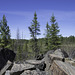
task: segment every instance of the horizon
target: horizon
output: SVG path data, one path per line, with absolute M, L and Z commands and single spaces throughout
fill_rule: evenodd
M 20 35 L 20 39 L 22 39 L 22 33 L 23 35 L 23 39 L 31 39 L 30 34 L 28 27 L 31 25 L 32 19 L 33 21 L 35 11 L 36 11 L 37 17 L 38 18 L 37 21 L 39 22 L 40 26 L 41 35 L 38 36 L 38 38 L 43 38 L 46 36 L 42 35 L 45 33 L 46 26 L 47 21 L 48 22 L 50 26 L 50 19 L 52 15 L 53 12 L 56 19 L 56 23 L 57 21 L 60 30 L 59 34 L 60 34 L 64 37 L 75 36 L 75 7 L 74 9 L 75 5 L 74 3 L 75 1 L 71 0 L 67 1 L 69 0 L 62 0 L 64 1 L 56 0 L 58 1 L 54 0 L 43 0 L 45 1 L 41 0 L 36 1 L 34 0 L 31 1 L 27 0 L 15 0 L 17 1 L 13 0 L 14 1 L 6 0 L 8 1 L 1 0 L 0 5 L 1 9 L 0 7 L 0 20 L 2 19 L 3 15 L 5 15 L 7 20 L 7 25 L 9 26 L 11 33 L 10 31 L 11 35 L 11 39 L 16 39 L 17 30 L 19 27 Z M 4 6 L 1 5 L 5 4 L 4 5 Z

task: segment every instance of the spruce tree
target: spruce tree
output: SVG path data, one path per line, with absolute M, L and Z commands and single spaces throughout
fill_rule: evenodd
M 23 46 L 23 53 L 24 59 L 26 59 L 28 55 L 28 47 L 27 42 L 26 40 Z
M 38 21 L 37 20 L 37 15 L 35 11 L 34 16 L 34 20 L 33 18 L 30 28 L 29 26 L 30 33 L 34 43 L 33 45 L 35 54 L 35 56 L 37 56 L 39 52 L 38 50 L 37 43 L 37 35 L 40 35 L 40 26 Z
M 0 24 L 0 39 L 1 39 L 0 43 L 0 47 L 6 48 L 4 47 L 11 46 L 9 45 L 10 41 L 10 30 L 8 25 L 7 27 L 7 21 L 5 15 L 3 15 L 3 18 Z
M 47 21 L 46 28 L 45 36 L 45 40 L 46 44 L 45 42 L 46 48 L 48 51 L 49 49 L 49 44 L 50 32 L 50 27 Z
M 61 35 L 58 35 L 59 31 L 60 31 L 58 25 L 58 23 L 57 23 L 54 15 L 52 15 L 50 20 L 51 24 L 50 29 L 50 49 L 53 50 L 57 50 L 55 49 L 59 48 L 60 43 L 60 39 L 59 36 Z

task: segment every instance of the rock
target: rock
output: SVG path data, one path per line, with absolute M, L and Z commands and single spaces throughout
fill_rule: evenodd
M 57 56 L 65 58 L 69 57 L 67 53 L 63 50 L 59 49 L 55 50 L 53 54 L 57 55 Z
M 41 71 L 45 71 L 46 65 L 44 61 L 39 64 L 35 65 L 35 68 L 37 68 Z
M 0 70 L 5 66 L 8 60 L 12 62 L 13 62 L 14 59 L 16 54 L 11 50 L 7 49 L 0 49 Z
M 51 50 L 46 53 L 43 59 L 42 59 L 42 61 L 45 61 L 46 64 L 46 68 L 45 71 L 49 71 L 50 67 L 53 62 L 52 62 L 52 57 L 50 57 L 50 54 L 51 54 L 51 56 L 53 56 L 54 57 L 53 60 L 57 59 L 56 60 L 66 61 L 64 60 L 65 57 L 68 57 L 68 54 L 64 51 L 60 49 L 58 49 L 54 51 L 54 50 Z M 54 56 L 53 55 L 54 55 Z
M 25 71 L 20 75 L 49 75 L 47 72 L 43 71 L 31 70 L 33 71 L 27 70 Z
M 6 75 L 10 75 L 10 71 L 8 69 L 5 74 Z
M 29 64 L 35 65 L 38 64 L 39 64 L 43 61 L 39 60 L 26 60 L 25 62 Z
M 73 59 L 75 59 L 75 50 L 74 50 L 70 52 L 69 57 Z
M 46 66 L 45 62 L 37 63 L 32 62 L 32 63 L 29 62 L 28 64 L 27 62 L 24 64 L 16 64 L 15 62 L 10 72 L 11 75 L 20 75 L 20 74 L 24 75 L 28 74 L 26 75 L 39 75 L 39 73 L 40 71 L 40 75 L 42 75 L 44 74 L 41 74 L 41 71 L 44 71 L 46 67 Z M 38 69 L 39 71 L 35 71 Z M 30 61 L 32 61 L 31 59 Z M 35 61 L 36 61 L 36 60 L 35 59 Z M 24 72 L 24 73 L 23 74 L 23 72 Z
M 12 62 L 8 61 L 6 65 L 1 69 L 0 74 L 1 75 L 3 75 L 10 66 L 11 66 Z
M 65 62 L 54 60 L 53 64 L 52 64 L 50 69 L 51 71 L 51 75 L 75 75 L 75 67 L 70 64 L 66 62 Z
M 55 50 L 51 50 L 49 51 L 45 54 L 43 59 L 41 60 L 44 61 L 45 61 L 46 66 L 45 71 L 48 71 L 50 67 L 50 60 L 51 60 L 49 56 L 50 53 L 51 55 L 54 51 Z
M 23 72 L 25 71 L 23 70 L 31 70 L 35 69 L 34 65 L 29 64 L 25 63 L 26 64 L 14 64 L 10 72 L 11 74 L 12 75 L 18 75 L 22 73 Z
M 29 60 L 25 62 L 36 66 L 34 67 L 37 68 L 42 71 L 44 71 L 46 67 L 45 61 L 33 60 Z
M 11 66 L 9 68 L 8 64 L 6 64 L 9 59 L 11 62 L 12 63 L 14 59 L 15 54 L 9 50 L 5 49 L 1 50 L 0 51 L 0 56 L 1 54 L 0 59 L 1 60 L 3 61 L 1 62 L 5 62 L 2 64 L 5 64 L 3 69 L 1 69 L 0 75 L 3 75 L 1 74 L 5 75 L 74 75 L 75 74 L 74 70 L 75 72 L 75 67 L 74 68 L 75 65 L 75 61 L 71 59 L 70 61 L 68 57 L 67 59 L 68 55 L 65 51 L 64 51 L 60 49 L 58 49 L 55 51 L 51 50 L 47 52 L 43 57 L 43 55 L 39 55 L 37 59 L 38 60 L 26 60 L 22 62 L 18 61 L 20 62 L 15 63 L 14 61 L 13 66 L 11 69 L 12 70 L 9 70 Z M 6 71 L 6 73 L 4 74 L 3 73 Z M 73 64 L 74 66 L 72 66 Z
M 75 66 L 75 59 L 73 59 L 65 58 L 65 62 L 72 64 L 72 66 Z
M 45 55 L 41 54 L 37 56 L 36 59 L 37 60 L 41 60 L 45 57 L 43 56 Z
M 49 54 L 50 58 L 50 64 L 52 64 L 54 60 L 59 60 L 64 62 L 66 60 L 61 56 L 60 56 L 53 54 Z

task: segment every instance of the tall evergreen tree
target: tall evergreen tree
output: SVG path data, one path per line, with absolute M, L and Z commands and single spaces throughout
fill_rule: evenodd
M 37 43 L 37 35 L 40 35 L 40 26 L 38 21 L 37 20 L 37 15 L 35 11 L 34 15 L 34 19 L 33 19 L 30 27 L 29 28 L 31 36 L 33 40 L 34 44 L 33 47 L 34 45 L 35 56 L 37 56 L 39 52 L 38 50 Z
M 17 48 L 17 52 L 16 59 L 17 61 L 21 61 L 22 59 L 22 52 L 20 44 Z
M 50 32 L 50 27 L 47 21 L 46 27 L 45 38 L 46 36 L 45 40 L 46 44 L 45 42 L 46 48 L 48 51 L 49 49 L 49 44 Z
M 58 25 L 58 23 L 57 23 L 54 15 L 52 15 L 50 20 L 51 24 L 50 29 L 50 49 L 52 50 L 53 49 L 54 50 L 58 48 L 59 48 L 60 43 L 60 39 L 59 36 L 61 35 L 58 35 L 59 31 L 60 31 Z
M 26 41 L 23 46 L 23 53 L 24 59 L 26 59 L 28 55 L 28 50 L 27 41 Z
M 0 31 L 0 40 L 1 38 L 0 46 L 4 48 L 5 47 L 10 43 L 10 30 L 8 25 L 7 27 L 7 21 L 5 15 L 3 15 L 3 18 L 1 22 Z

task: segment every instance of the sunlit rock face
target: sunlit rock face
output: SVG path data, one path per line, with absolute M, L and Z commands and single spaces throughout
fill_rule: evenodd
M 64 50 L 58 49 L 56 50 L 54 51 L 56 52 L 52 53 L 60 57 L 67 58 L 68 56 L 68 55 Z
M 75 50 L 72 50 L 69 54 L 69 56 L 70 58 L 75 59 Z

